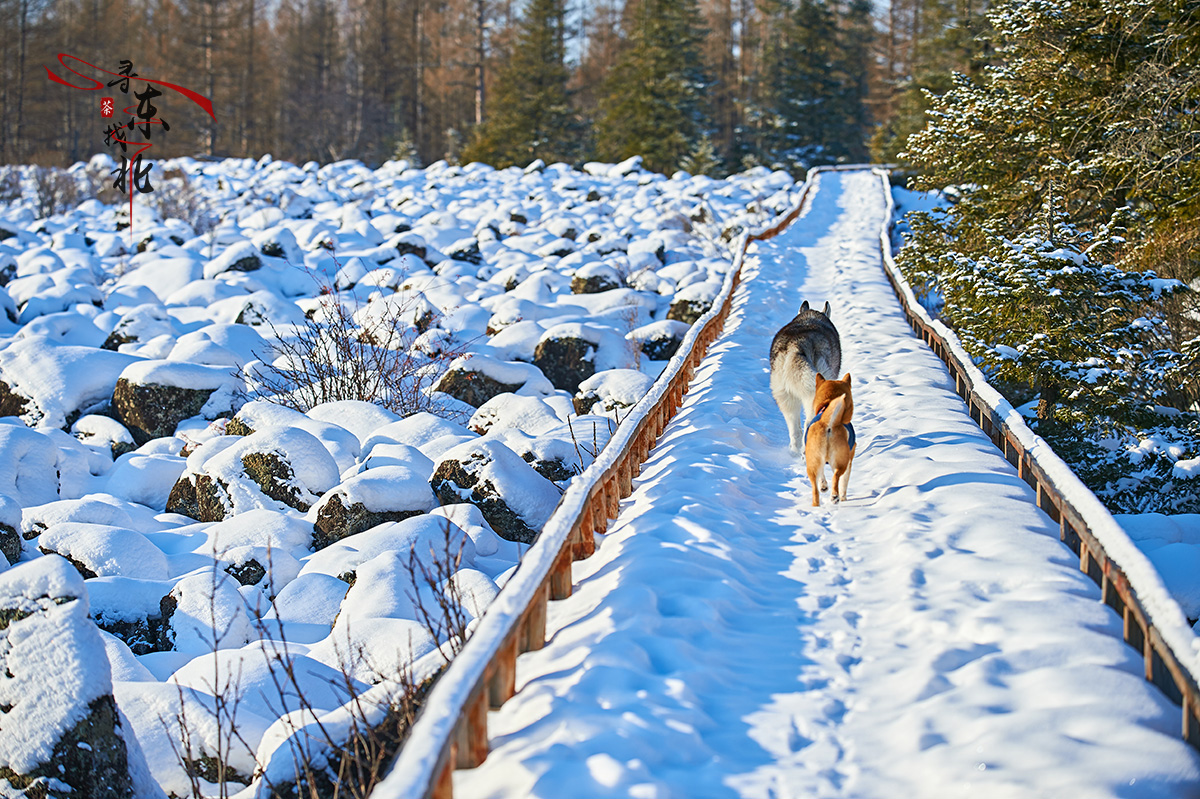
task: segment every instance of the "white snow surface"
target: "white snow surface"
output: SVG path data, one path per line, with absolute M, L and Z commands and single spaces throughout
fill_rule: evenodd
M 242 387 L 240 381 L 233 377 L 229 368 L 224 366 L 212 366 L 178 361 L 160 360 L 144 360 L 132 364 L 123 370 L 120 376 L 131 383 L 138 385 L 158 385 L 197 390 L 211 390 L 226 386 Z
M 454 773 L 457 797 L 946 797 L 1165 797 L 1194 795 L 1200 780 L 1200 757 L 1177 737 L 1179 710 L 1142 678 L 1142 657 L 1121 642 L 1121 625 L 1033 501 L 1031 491 L 971 420 L 939 361 L 908 328 L 881 269 L 877 237 L 884 206 L 877 177 L 863 172 L 820 174 L 811 206 L 789 231 L 752 249 L 724 336 L 713 345 L 681 410 L 663 436 L 594 557 L 574 565 L 575 593 L 550 609 L 547 646 L 518 660 L 517 696 L 488 718 L 492 752 L 481 768 Z M 859 443 L 846 504 L 813 508 L 804 466 L 787 453 L 785 425 L 770 395 L 765 354 L 774 332 L 790 319 L 802 300 L 831 301 L 843 348 L 843 370 L 852 373 Z
M 406 465 L 381 465 L 351 477 L 323 496 L 321 501 L 313 507 L 314 513 L 338 495 L 345 508 L 360 502 L 368 511 L 378 512 L 397 511 L 413 511 L 428 512 L 438 505 L 429 483 L 430 473 L 415 470 Z

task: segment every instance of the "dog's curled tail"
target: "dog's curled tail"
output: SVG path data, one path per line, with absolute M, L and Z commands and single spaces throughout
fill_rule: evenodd
M 831 434 L 834 427 L 842 422 L 843 416 L 845 409 L 845 396 L 837 396 L 827 407 L 825 411 L 821 415 L 821 421 L 827 436 Z

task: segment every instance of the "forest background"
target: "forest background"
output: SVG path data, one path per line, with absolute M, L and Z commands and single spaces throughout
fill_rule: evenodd
M 217 122 L 175 94 L 154 101 L 171 130 L 155 136 L 153 156 L 273 157 L 298 163 L 356 158 L 373 167 L 396 156 L 424 164 L 439 160 L 482 160 L 497 166 L 545 161 L 619 160 L 640 153 L 651 170 L 722 174 L 761 164 L 799 171 L 818 163 L 893 159 L 904 134 L 923 123 L 920 87 L 947 88 L 952 70 L 977 70 L 972 38 L 982 23 L 980 0 L 901 0 L 877 10 L 864 0 L 587 0 L 264 0 L 0 0 L 0 162 L 66 166 L 103 149 L 100 92 L 77 91 L 49 82 L 43 64 L 69 77 L 55 59 L 64 52 L 114 72 L 128 59 L 137 74 L 181 84 L 214 100 Z

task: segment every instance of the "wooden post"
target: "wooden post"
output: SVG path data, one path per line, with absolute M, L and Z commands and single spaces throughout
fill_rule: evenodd
M 454 765 L 457 756 L 455 743 L 451 741 L 450 746 L 450 754 L 445 763 L 439 772 L 432 793 L 431 799 L 453 799 L 453 785 L 452 776 Z
M 456 729 L 457 747 L 457 758 L 456 767 L 465 769 L 474 768 L 483 763 L 487 756 L 488 750 L 487 725 L 487 693 L 479 685 L 467 705 Z
M 1145 633 L 1143 645 L 1144 665 L 1144 676 L 1147 681 L 1153 681 L 1154 676 L 1153 671 L 1153 655 L 1152 632 L 1153 628 L 1151 624 L 1147 623 L 1144 630 Z
M 589 498 L 586 504 L 591 516 L 593 530 L 602 534 L 607 532 L 608 520 L 605 510 L 604 496 L 603 491 L 603 485 L 599 485 Z
M 520 636 L 522 640 L 522 651 L 526 652 L 539 650 L 544 647 L 546 639 L 546 629 L 548 586 L 544 583 L 538 589 L 530 605 L 522 619 L 522 628 Z
M 1007 460 L 1019 469 L 1021 459 L 1020 454 L 1020 450 L 1007 433 L 1004 436 L 1004 454 Z
M 1062 515 L 1055 503 L 1052 489 L 1048 487 L 1039 479 L 1036 486 L 1037 505 L 1042 510 L 1053 520 L 1058 521 Z
M 1036 488 L 1036 478 L 1032 472 L 1028 453 L 1023 453 L 1021 459 L 1021 464 L 1019 468 L 1019 476 L 1032 488 Z
M 578 522 L 577 522 L 581 536 L 586 535 L 590 536 L 595 529 L 593 518 L 592 501 L 590 497 L 585 500 Z
M 1184 720 L 1183 731 L 1184 739 L 1194 748 L 1200 749 L 1200 716 L 1197 712 L 1197 696 L 1189 689 L 1185 694 L 1183 705 Z
M 497 652 L 492 664 L 488 688 L 489 706 L 494 709 L 498 709 L 510 698 L 515 694 L 516 661 L 518 652 L 518 635 L 510 633 Z
M 569 540 L 559 553 L 550 574 L 550 593 L 549 598 L 553 600 L 563 600 L 570 596 L 572 591 L 572 580 L 571 567 L 573 559 L 574 542 Z
M 595 550 L 595 541 L 593 533 L 593 529 L 590 524 L 580 523 L 577 529 L 579 533 L 573 537 L 573 547 L 572 556 L 574 560 L 581 560 L 591 556 Z M 585 512 L 590 513 L 590 509 Z
M 618 519 L 620 503 L 620 488 L 617 477 L 614 475 L 609 477 L 605 481 L 605 494 L 607 501 L 607 506 L 608 518 L 615 520 Z

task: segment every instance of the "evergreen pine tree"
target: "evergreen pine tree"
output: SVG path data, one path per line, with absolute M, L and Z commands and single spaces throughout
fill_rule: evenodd
M 710 128 L 704 101 L 708 80 L 701 65 L 700 48 L 704 35 L 699 9 L 695 0 L 630 0 L 638 5 L 626 14 L 628 44 L 605 83 L 596 129 L 598 157 L 615 161 L 642 154 L 646 168 L 668 173 L 678 168 Z
M 571 108 L 567 85 L 570 74 L 565 62 L 565 5 L 563 0 L 531 0 L 520 25 L 511 56 L 502 69 L 489 105 L 489 117 L 474 130 L 472 141 L 463 151 L 463 159 L 484 161 L 498 167 L 526 164 L 536 159 L 572 162 L 581 156 L 581 127 Z
M 932 99 L 928 125 L 909 139 L 909 157 L 923 170 L 918 187 L 960 186 L 959 199 L 943 214 L 917 218 L 912 243 L 901 252 L 899 264 L 961 335 L 968 351 L 1005 384 L 1015 400 L 1027 389 L 1039 395 L 1037 429 L 1116 512 L 1197 508 L 1200 490 L 1183 496 L 1171 475 L 1180 453 L 1200 453 L 1200 417 L 1159 410 L 1162 405 L 1195 409 L 1200 339 L 1194 310 L 1197 296 L 1173 277 L 1193 281 L 1200 272 L 1200 238 L 1195 221 L 1200 209 L 1200 7 L 1189 0 L 1072 0 L 1056 5 L 1039 0 L 1008 0 L 989 15 L 1000 61 L 976 82 L 959 73 L 948 93 Z
M 839 15 L 822 0 L 778 0 L 763 8 L 769 20 L 752 117 L 760 156 L 766 163 L 799 172 L 813 165 L 865 159 L 868 123 L 866 104 L 868 53 L 872 36 L 868 4 L 862 0 L 854 0 L 839 25 Z
M 1091 233 L 1071 222 L 1059 200 L 1051 199 L 1041 215 L 1026 229 L 1010 238 L 1001 222 L 988 222 L 979 233 L 979 245 L 971 254 L 930 245 L 950 231 L 936 215 L 916 215 L 912 223 L 918 239 L 901 253 L 908 276 L 926 297 L 935 296 L 942 318 L 954 327 L 969 352 L 1003 384 L 1030 386 L 1039 396 L 1038 418 L 1043 421 L 1073 421 L 1100 416 L 1134 422 L 1145 407 L 1162 402 L 1167 393 L 1165 379 L 1177 355 L 1160 346 L 1167 333 L 1162 312 L 1154 308 L 1163 297 L 1183 290 L 1180 282 L 1160 279 L 1152 272 L 1130 272 L 1112 263 L 1125 241 L 1128 212 L 1121 210 Z
M 1200 210 L 1200 173 L 1195 156 L 1200 153 L 1200 56 L 1200 6 L 1186 0 L 1118 0 L 1103 4 L 1073 0 L 1062 5 L 1033 0 L 1010 0 L 989 14 L 1002 63 L 988 70 L 980 83 L 958 75 L 950 92 L 933 100 L 928 127 L 909 140 L 909 156 L 925 172 L 920 185 L 934 187 L 963 182 L 977 187 L 961 214 L 1006 218 L 1018 229 L 1038 215 L 1052 193 L 1064 198 L 1072 220 L 1086 224 L 1101 224 L 1119 207 L 1135 201 L 1146 218 L 1166 217 L 1188 208 L 1191 216 Z

